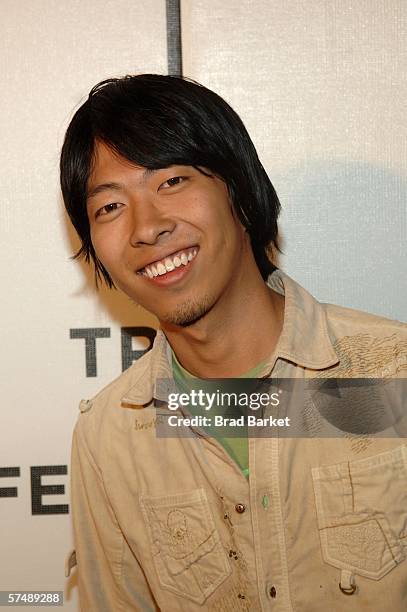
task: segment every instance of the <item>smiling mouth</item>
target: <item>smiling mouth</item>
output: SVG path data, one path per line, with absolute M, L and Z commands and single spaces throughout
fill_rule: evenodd
M 152 279 L 158 276 L 163 276 L 172 271 L 183 266 L 187 266 L 197 255 L 199 248 L 195 246 L 187 249 L 184 249 L 167 256 L 164 258 L 147 265 L 136 273 L 138 274 Z

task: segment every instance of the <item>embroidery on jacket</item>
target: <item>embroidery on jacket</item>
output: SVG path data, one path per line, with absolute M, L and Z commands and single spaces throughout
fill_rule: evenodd
M 372 572 L 376 572 L 380 570 L 385 554 L 391 554 L 391 550 L 377 521 L 373 519 L 360 524 L 348 525 L 343 525 L 327 529 L 329 551 L 333 557 L 349 564 L 354 567 Z
M 339 364 L 333 368 L 320 373 L 320 377 L 376 377 L 380 378 L 391 377 L 400 374 L 403 370 L 407 370 L 407 341 L 399 339 L 396 334 L 383 338 L 378 338 L 369 334 L 357 334 L 353 336 L 346 336 L 334 342 L 334 348 L 340 360 Z
M 228 527 L 230 536 L 229 542 L 225 549 L 231 563 L 232 569 L 232 575 L 228 583 L 228 588 L 209 608 L 210 612 L 247 612 L 253 609 L 253 603 L 248 593 L 249 588 L 248 569 L 247 563 L 242 552 L 237 545 L 232 522 L 230 518 L 232 513 L 230 508 L 228 508 L 224 498 L 218 491 L 219 497 L 222 504 L 222 510 L 224 519 Z
M 333 346 L 340 360 L 339 364 L 333 368 L 317 373 L 317 378 L 345 377 L 362 378 L 366 377 L 389 378 L 396 376 L 407 370 L 407 341 L 401 340 L 396 333 L 381 339 L 369 334 L 357 334 L 353 336 L 346 336 L 336 341 Z M 345 437 L 349 441 L 351 453 L 358 454 L 365 452 L 373 443 L 373 439 L 366 434 L 357 434 L 346 432 Z

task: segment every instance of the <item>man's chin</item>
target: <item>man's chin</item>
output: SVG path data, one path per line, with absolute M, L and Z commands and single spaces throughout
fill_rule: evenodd
M 212 306 L 208 297 L 207 297 L 200 300 L 200 302 L 190 301 L 186 302 L 178 306 L 174 311 L 167 313 L 162 317 L 160 317 L 160 321 L 165 325 L 165 324 L 178 327 L 186 328 L 195 324 L 203 318 L 210 310 Z

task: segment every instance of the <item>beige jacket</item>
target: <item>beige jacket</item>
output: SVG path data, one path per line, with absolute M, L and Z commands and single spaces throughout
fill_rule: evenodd
M 80 599 L 82 612 L 129 612 L 133 611 L 198 612 L 272 611 L 277 612 L 404 612 L 407 608 L 407 449 L 405 438 L 369 437 L 350 434 L 342 438 L 249 438 L 250 479 L 246 479 L 219 443 L 206 436 L 155 438 L 156 409 L 151 406 L 157 378 L 172 377 L 166 338 L 159 330 L 153 348 L 92 400 L 81 402 L 79 419 L 74 434 L 72 456 L 72 504 Z M 277 270 L 269 279 L 269 285 L 285 296 L 285 319 L 278 346 L 269 363 L 273 377 L 407 377 L 407 336 L 406 325 L 341 307 L 320 304 L 290 278 Z

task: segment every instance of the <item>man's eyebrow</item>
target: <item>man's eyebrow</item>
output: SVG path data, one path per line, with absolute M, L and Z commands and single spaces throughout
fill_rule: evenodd
M 106 182 L 108 183 L 103 183 L 95 186 L 88 191 L 86 196 L 87 200 L 94 197 L 100 193 L 111 190 L 116 191 L 121 191 L 125 189 L 125 187 L 123 184 L 114 182 Z M 158 171 L 158 169 L 145 168 L 143 173 L 141 182 L 145 182 L 149 177 Z
M 105 191 L 113 190 L 115 191 L 119 191 L 123 189 L 123 185 L 119 183 L 111 182 L 106 183 L 100 184 L 94 187 L 87 192 L 87 199 L 89 199 Z

